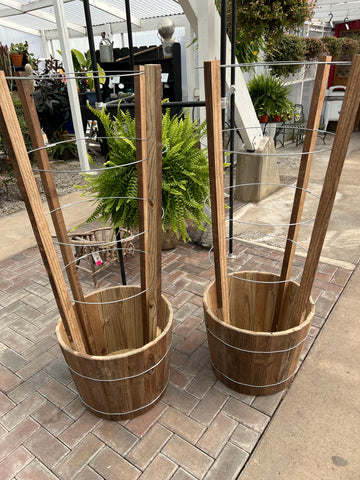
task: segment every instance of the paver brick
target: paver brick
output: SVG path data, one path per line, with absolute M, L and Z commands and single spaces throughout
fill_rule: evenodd
M 193 480 L 196 478 L 192 475 L 191 475 L 187 472 L 181 468 L 179 468 L 176 472 L 174 476 L 173 475 L 172 480 Z
M 224 405 L 223 412 L 229 415 L 237 420 L 244 425 L 249 427 L 258 432 L 261 433 L 266 426 L 269 421 L 270 417 L 268 416 L 233 398 L 232 398 Z
M 0 390 L 5 393 L 10 391 L 12 390 L 21 383 L 21 379 L 7 368 L 1 365 L 0 366 Z
M 56 480 L 57 478 L 53 473 L 40 462 L 36 459 L 35 459 L 25 467 L 16 477 L 17 480 Z
M 229 480 L 234 480 L 237 478 L 240 471 L 244 465 L 248 457 L 248 454 L 235 445 L 228 443 L 214 463 L 210 470 L 206 475 L 205 480 L 218 480 L 221 478 Z
M 210 365 L 206 365 L 195 377 L 191 383 L 186 389 L 187 392 L 190 393 L 200 399 L 204 397 L 209 390 L 216 382 L 216 378 Z
M 206 427 L 197 422 L 186 415 L 171 407 L 169 408 L 160 419 L 160 422 L 170 430 L 183 438 L 193 444 L 195 444 L 205 430 Z
M 103 479 L 108 480 L 119 480 L 121 477 L 121 480 L 135 480 L 140 477 L 141 472 L 123 458 L 111 450 L 106 446 L 101 452 L 97 454 L 95 458 L 89 464 L 101 475 Z
M 127 459 L 132 463 L 136 465 L 139 469 L 144 470 L 147 466 L 153 459 L 170 437 L 172 434 L 169 430 L 158 424 L 155 424 L 151 429 L 132 449 L 127 455 Z
M 60 460 L 53 470 L 58 477 L 62 480 L 73 480 L 83 468 L 90 463 L 93 458 L 105 445 L 92 435 L 90 434 L 85 438 L 64 458 Z
M 267 415 L 273 415 L 285 393 L 286 392 L 282 391 L 272 395 L 262 396 L 256 397 L 252 403 L 251 406 L 264 413 Z
M 123 426 L 116 422 L 103 420 L 93 431 L 94 436 L 95 435 L 102 441 L 113 449 L 117 453 L 124 455 L 131 449 L 138 440 L 138 438 L 134 434 L 130 432 Z
M 239 423 L 227 416 L 221 413 L 219 415 L 218 414 L 204 434 L 197 443 L 196 446 L 197 446 L 206 453 L 214 458 L 216 458 Z
M 0 393 L 0 416 L 4 415 L 6 413 L 12 409 L 15 405 L 14 404 L 6 395 L 1 392 Z
M 27 417 L 34 411 L 42 405 L 45 401 L 42 397 L 35 392 L 29 396 L 3 416 L 1 420 L 3 425 L 10 430 L 19 423 Z
M 164 456 L 160 454 L 154 460 L 147 468 L 141 476 L 141 480 L 169 480 L 177 468 L 177 465 L 170 460 Z
M 132 419 L 126 424 L 126 428 L 130 431 L 137 435 L 141 437 L 156 423 L 159 418 L 168 407 L 160 400 L 155 406 L 145 413 L 136 417 Z
M 205 333 L 201 332 L 198 330 L 194 330 L 187 338 L 176 347 L 177 349 L 178 350 L 188 355 L 190 355 L 196 351 L 206 340 L 207 337 Z
M 197 404 L 199 400 L 194 397 L 186 392 L 176 387 L 171 384 L 169 384 L 165 393 L 163 397 L 163 401 L 170 405 L 175 407 L 181 411 L 186 414 L 190 413 Z
M 175 435 L 169 441 L 162 452 L 187 471 L 199 479 L 203 478 L 213 462 L 213 459 L 194 446 L 179 437 Z
M 87 434 L 91 432 L 96 425 L 101 422 L 100 418 L 87 411 L 83 415 L 61 434 L 59 438 L 67 445 L 72 448 L 84 438 Z
M 91 468 L 87 466 L 75 477 L 75 480 L 101 480 L 104 478 L 101 476 L 97 473 Z
M 8 348 L 0 353 L 0 361 L 3 365 L 9 369 L 14 372 L 18 371 L 20 368 L 28 363 L 26 359 L 22 356 L 14 351 Z
M 172 383 L 176 386 L 182 389 L 186 389 L 184 388 L 190 383 L 193 378 L 193 377 L 183 372 L 179 369 L 175 368 L 174 366 L 170 366 L 170 382 Z
M 18 403 L 22 402 L 25 398 L 31 394 L 36 392 L 40 387 L 49 381 L 51 377 L 42 370 L 31 377 L 12 390 L 8 395 L 14 402 Z
M 244 450 L 249 453 L 251 453 L 260 437 L 260 434 L 257 432 L 244 425 L 239 424 L 236 429 L 231 438 L 231 441 L 239 446 Z
M 29 378 L 39 371 L 53 360 L 53 356 L 47 352 L 45 352 L 33 360 L 28 363 L 17 371 L 18 375 L 25 380 Z
M 30 415 L 41 425 L 45 428 L 51 433 L 56 436 L 60 434 L 73 423 L 73 419 L 66 415 L 63 411 L 53 404 L 48 401 L 34 412 Z
M 49 400 L 54 403 L 60 408 L 62 408 L 71 402 L 75 397 L 76 399 L 76 394 L 60 383 L 54 379 L 51 379 L 50 381 L 37 390 Z
M 54 378 L 61 383 L 69 387 L 69 383 L 72 382 L 72 377 L 70 371 L 63 358 L 59 359 L 53 360 L 50 364 L 45 367 L 45 371 Z M 77 391 L 75 387 L 76 393 Z
M 45 430 L 46 429 L 41 429 L 34 434 L 31 438 L 27 440 L 24 444 L 28 450 L 32 453 L 44 464 L 49 468 L 51 468 L 69 452 L 69 449 L 64 445 L 56 438 Z
M 10 329 L 9 335 L 6 336 L 6 339 L 4 339 L 4 343 L 10 348 L 14 350 L 18 353 L 22 353 L 27 349 L 33 346 L 33 342 L 21 335 Z
M 4 437 L 0 441 L 0 462 L 13 451 L 17 449 L 22 443 L 32 435 L 39 429 L 39 425 L 32 420 L 27 418 L 13 429 Z
M 218 413 L 226 401 L 227 400 L 227 396 L 221 392 L 215 389 L 211 389 L 203 398 L 192 412 L 191 417 L 204 424 L 208 425 Z
M 0 464 L 0 476 L 1 480 L 9 480 L 14 478 L 20 470 L 21 471 L 34 457 L 22 446 L 20 446 L 3 460 Z

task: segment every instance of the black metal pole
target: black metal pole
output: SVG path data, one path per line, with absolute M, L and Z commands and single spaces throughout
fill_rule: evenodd
M 220 56 L 220 61 L 221 65 L 226 65 L 226 31 L 227 9 L 227 0 L 221 0 L 221 33 Z M 226 93 L 226 69 L 224 66 L 221 70 L 221 93 L 222 101 L 225 97 Z M 226 110 L 222 104 L 222 125 L 224 131 L 225 123 L 225 114 Z
M 229 220 L 229 255 L 232 255 L 233 251 L 233 229 L 234 207 L 234 154 L 230 153 L 229 190 L 229 201 L 230 205 Z M 231 12 L 232 16 L 231 39 L 231 66 L 231 86 L 235 85 L 235 72 L 236 42 L 236 0 L 232 0 L 232 5 Z M 235 135 L 235 92 L 233 92 L 230 99 L 230 151 L 234 152 L 235 147 L 234 143 Z
M 94 40 L 92 22 L 90 9 L 89 0 L 83 0 L 86 23 L 87 32 L 89 44 L 89 48 L 91 57 L 92 69 L 94 76 L 94 82 L 97 102 L 102 101 L 100 88 L 99 75 L 97 67 L 96 54 L 96 50 Z
M 126 18 L 127 25 L 127 29 L 129 48 L 129 54 L 130 70 L 134 72 L 134 58 L 133 43 L 132 30 L 131 19 L 130 4 L 129 0 L 125 0 Z

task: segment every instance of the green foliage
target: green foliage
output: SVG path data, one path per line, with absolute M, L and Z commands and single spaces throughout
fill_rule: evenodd
M 341 37 L 340 39 L 339 37 L 340 47 L 341 45 L 340 57 L 342 61 L 348 61 L 352 60 L 353 55 L 358 54 L 360 50 L 360 41 L 354 38 L 345 37 Z
M 303 61 L 305 57 L 304 46 L 301 38 L 296 35 L 282 35 L 277 42 L 268 43 L 265 52 L 265 60 L 268 62 L 278 62 L 280 61 L 299 62 Z M 299 65 L 275 65 L 270 68 L 273 75 L 280 76 L 286 76 L 290 74 L 293 74 L 302 67 Z
M 237 37 L 236 48 L 235 46 L 236 52 L 236 56 L 239 63 L 254 63 L 258 62 L 259 58 L 259 50 L 263 49 L 264 43 L 262 39 L 257 39 L 248 41 L 244 39 L 240 32 Z M 247 67 L 243 70 L 249 70 Z
M 10 53 L 7 45 L 3 45 L 0 41 L 0 70 L 4 71 L 6 77 L 8 77 L 12 76 L 12 68 L 10 56 Z M 13 81 L 8 79 L 7 81 L 10 91 L 11 89 L 12 91 Z
M 242 63 L 256 62 L 258 58 L 257 54 L 262 44 L 261 42 L 276 44 L 277 40 L 287 31 L 296 30 L 312 17 L 316 1 L 310 0 L 238 0 L 236 22 L 237 27 L 236 34 L 236 46 L 238 61 Z M 231 32 L 231 2 L 227 2 L 227 17 L 228 31 Z M 220 11 L 220 0 L 215 0 L 219 11 Z
M 293 104 L 288 98 L 290 87 L 285 85 L 281 80 L 271 75 L 266 75 L 262 74 L 253 77 L 248 83 L 249 92 L 256 112 L 259 117 L 262 115 L 268 115 L 271 117 L 279 115 L 283 117 L 288 117 L 293 112 Z
M 29 46 L 27 41 L 24 42 L 26 43 L 11 43 L 10 48 L 10 53 L 27 55 L 29 52 Z
M 244 33 L 244 38 L 251 38 L 252 40 L 260 38 L 264 38 L 266 42 L 274 41 L 286 31 L 297 28 L 303 25 L 305 21 L 310 19 L 313 13 L 315 2 L 304 0 L 239 0 L 237 3 L 237 21 L 238 29 Z
M 319 38 L 307 37 L 302 38 L 304 53 L 304 57 L 306 61 L 312 61 L 317 59 L 320 55 L 324 54 L 328 54 L 328 49 L 324 42 Z
M 162 226 L 163 230 L 170 230 L 185 241 L 189 239 L 187 231 L 187 225 L 189 221 L 199 229 L 203 229 L 203 222 L 210 222 L 204 211 L 204 204 L 209 194 L 209 182 L 206 150 L 199 148 L 199 142 L 205 132 L 205 123 L 198 125 L 192 121 L 188 112 L 183 117 L 177 116 L 171 117 L 169 109 L 163 116 L 162 125 L 163 162 L 162 167 L 162 205 L 163 211 Z M 128 197 L 137 198 L 137 179 L 136 156 L 135 121 L 130 114 L 119 109 L 116 118 L 112 118 L 103 111 L 101 112 L 91 109 L 103 123 L 107 137 L 114 137 L 108 139 L 110 153 L 104 167 L 113 167 L 127 165 L 120 168 L 105 168 L 99 175 L 84 174 L 87 182 L 82 188 L 85 194 L 93 198 L 95 203 L 94 213 L 87 219 L 88 223 L 100 218 L 105 223 L 109 223 L 114 227 L 138 228 L 139 223 L 138 212 L 138 201 Z
M 91 90 L 95 90 L 95 84 L 93 74 L 91 56 L 90 50 L 89 50 L 83 54 L 78 49 L 72 49 L 71 54 L 75 72 L 79 74 L 76 80 L 80 92 L 84 92 L 88 89 Z M 99 83 L 104 84 L 106 79 L 104 70 L 102 68 L 98 63 L 97 67 L 99 78 Z M 61 50 L 57 52 L 61 54 Z
M 21 102 L 17 92 L 11 92 L 11 95 L 16 114 L 18 120 L 25 144 L 27 151 L 33 150 L 33 148 L 30 136 L 27 125 L 25 119 Z M 8 154 L 7 148 L 5 142 L 3 138 L 0 129 L 0 154 L 7 156 Z M 34 154 L 29 155 L 31 161 L 34 161 Z M 9 167 L 9 171 L 12 172 L 12 167 Z
M 54 146 L 50 147 L 48 151 L 54 160 L 63 160 L 66 153 L 70 157 L 77 158 L 77 148 L 76 144 L 75 139 L 69 139 L 64 136 L 62 132 L 58 132 L 52 137 L 52 142 L 54 142 Z
M 339 38 L 335 37 L 324 37 L 323 36 L 322 41 L 326 46 L 330 55 L 332 56 L 332 60 L 334 61 L 339 60 L 341 52 L 341 45 L 339 41 Z

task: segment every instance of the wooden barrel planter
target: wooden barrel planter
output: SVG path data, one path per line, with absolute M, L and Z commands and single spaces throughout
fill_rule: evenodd
M 314 313 L 314 303 L 310 297 L 306 310 L 305 319 L 301 324 L 291 329 L 275 332 L 271 331 L 273 316 L 279 284 L 279 276 L 263 272 L 248 271 L 234 273 L 228 276 L 229 284 L 229 298 L 230 324 L 225 323 L 217 316 L 217 309 L 216 286 L 215 282 L 210 283 L 205 290 L 203 301 L 208 340 L 214 373 L 220 381 L 229 387 L 241 393 L 248 395 L 269 395 L 281 391 L 290 384 L 294 377 L 311 323 Z M 299 286 L 296 282 L 289 281 L 288 299 L 283 315 L 289 315 L 294 302 L 294 298 Z
M 93 414 L 109 420 L 122 420 L 132 418 L 147 411 L 160 399 L 166 388 L 168 381 L 171 339 L 172 311 L 170 304 L 164 296 L 161 297 L 161 310 L 166 319 L 163 331 L 158 330 L 158 334 L 154 340 L 144 345 L 140 287 L 136 286 L 118 286 L 100 290 L 85 297 L 87 312 L 92 323 L 97 322 L 97 331 L 103 331 L 103 338 L 97 339 L 98 355 L 90 355 L 77 352 L 71 348 L 61 319 L 58 323 L 56 330 L 57 338 L 83 403 Z

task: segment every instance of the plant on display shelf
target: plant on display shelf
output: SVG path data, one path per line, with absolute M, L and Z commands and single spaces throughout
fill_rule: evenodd
M 284 118 L 290 118 L 293 112 L 293 103 L 288 98 L 290 90 L 289 86 L 285 85 L 280 79 L 272 75 L 260 74 L 253 77 L 248 83 L 249 94 L 253 102 L 254 107 L 258 117 L 265 115 L 271 118 L 278 115 Z
M 162 205 L 163 211 L 162 226 L 163 232 L 171 232 L 185 241 L 189 239 L 188 229 L 189 223 L 204 231 L 204 222 L 209 223 L 209 219 L 203 209 L 209 195 L 209 182 L 206 150 L 199 147 L 199 142 L 206 130 L 205 123 L 199 125 L 192 121 L 188 111 L 182 116 L 171 116 L 168 109 L 162 119 L 163 160 L 162 165 Z M 114 227 L 124 227 L 128 229 L 138 228 L 139 220 L 138 216 L 137 183 L 135 121 L 127 110 L 126 113 L 119 108 L 116 118 L 111 118 L 109 114 L 91 109 L 103 124 L 109 144 L 109 153 L 105 167 L 127 166 L 114 169 L 104 168 L 99 175 L 84 174 L 87 183 L 82 187 L 84 194 L 90 196 L 95 204 L 95 211 L 86 221 L 102 220 L 104 224 L 109 223 Z

